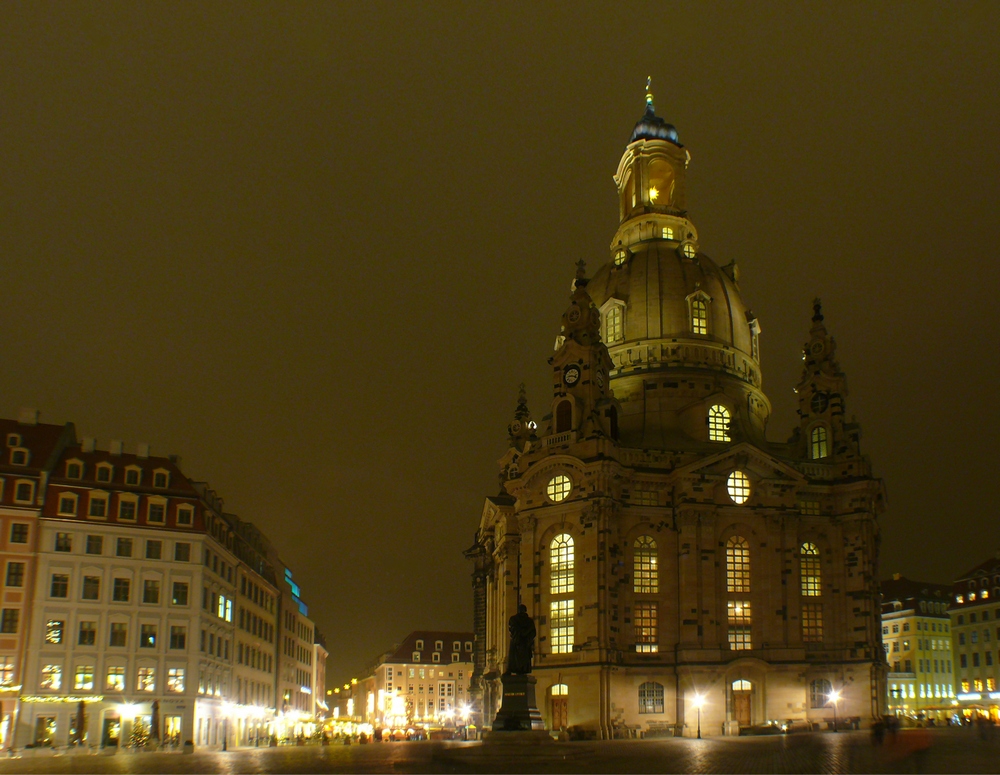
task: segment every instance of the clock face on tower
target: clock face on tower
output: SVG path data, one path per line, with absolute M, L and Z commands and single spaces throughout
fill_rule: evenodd
M 566 385 L 571 386 L 577 383 L 581 375 L 579 367 L 575 365 L 571 365 L 564 370 L 564 381 Z

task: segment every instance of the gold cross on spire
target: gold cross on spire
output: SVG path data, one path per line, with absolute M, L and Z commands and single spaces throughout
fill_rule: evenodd
M 647 76 L 646 91 L 646 102 L 649 107 L 653 109 L 653 95 L 651 91 L 651 76 Z

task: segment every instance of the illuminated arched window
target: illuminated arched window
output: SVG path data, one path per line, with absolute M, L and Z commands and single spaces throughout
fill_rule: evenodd
M 556 684 L 551 687 L 550 696 L 568 696 L 568 686 L 565 684 Z
M 817 426 L 811 430 L 811 459 L 818 459 L 826 458 L 828 455 L 828 436 L 826 426 Z
M 575 564 L 574 549 L 574 541 L 570 535 L 564 533 L 555 537 L 550 544 L 550 593 L 555 594 L 572 593 L 574 589 L 574 568 Z
M 730 497 L 735 504 L 740 505 L 744 504 L 750 497 L 750 481 L 748 476 L 740 470 L 736 470 L 731 473 L 727 481 L 727 491 Z
M 752 686 L 751 682 L 745 679 L 737 679 L 732 682 L 732 689 L 734 692 L 741 691 L 752 691 Z
M 633 575 L 634 593 L 658 593 L 658 558 L 656 541 L 651 537 L 646 535 L 638 537 L 634 544 L 634 570 Z
M 719 405 L 713 405 L 709 410 L 708 416 L 709 434 L 710 441 L 716 441 L 727 442 L 731 440 L 729 435 L 730 419 L 730 415 L 729 411 L 725 406 Z
M 605 317 L 605 341 L 609 343 L 618 341 L 623 338 L 622 315 L 622 307 L 615 305 L 608 308 Z
M 801 595 L 806 596 L 821 596 L 821 575 L 820 552 L 815 544 L 808 542 L 801 544 L 800 553 Z
M 707 334 L 707 304 L 704 299 L 696 298 L 691 301 L 691 328 L 693 333 L 698 334 Z
M 750 550 L 748 541 L 740 536 L 733 536 L 728 540 L 726 550 L 727 592 L 750 592 Z

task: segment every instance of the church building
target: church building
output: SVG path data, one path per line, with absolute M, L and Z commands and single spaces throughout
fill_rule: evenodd
M 887 670 L 882 649 L 877 560 L 884 487 L 859 447 L 860 428 L 845 415 L 846 383 L 818 300 L 814 303 L 797 392 L 799 421 L 786 443 L 766 439 L 770 403 L 762 388 L 758 320 L 742 298 L 736 262 L 721 266 L 700 251 L 698 230 L 688 216 L 685 192 L 690 156 L 673 126 L 657 116 L 649 93 L 645 113 L 635 126 L 616 172 L 620 222 L 607 255 L 590 277 L 581 261 L 551 358 L 552 400 L 534 420 L 522 389 L 509 429 L 509 448 L 500 461 L 501 491 L 487 498 L 472 548 L 475 630 L 473 696 L 488 727 L 499 709 L 508 645 L 507 622 L 523 602 L 537 627 L 534 663 L 538 704 L 547 727 L 604 739 L 638 733 L 715 736 L 774 721 L 827 728 L 832 720 L 865 726 L 885 711 Z

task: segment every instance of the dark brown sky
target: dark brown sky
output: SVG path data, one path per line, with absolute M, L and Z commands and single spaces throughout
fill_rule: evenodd
M 48 422 L 76 421 L 80 435 L 151 442 L 155 453 L 180 453 L 187 473 L 217 487 L 229 508 L 265 529 L 294 568 L 315 619 L 329 637 L 331 680 L 342 682 L 413 629 L 470 627 L 469 569 L 460 554 L 472 541 L 484 497 L 496 492 L 496 466 L 521 380 L 538 415 L 547 401 L 548 359 L 577 258 L 595 268 L 606 259 L 618 216 L 612 174 L 643 104 L 644 79 L 652 74 L 658 112 L 674 123 L 691 154 L 689 206 L 704 250 L 719 263 L 740 262 L 744 297 L 760 317 L 765 390 L 775 405 L 769 435 L 783 441 L 793 428 L 793 396 L 814 295 L 820 295 L 852 390 L 847 409 L 862 421 L 864 446 L 888 487 L 881 570 L 946 582 L 1000 546 L 995 496 L 1000 462 L 998 336 L 1000 157 L 1000 99 L 995 85 L 1000 4 L 492 4 L 0 3 L 0 353 L 0 415 L 36 406 Z

